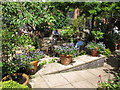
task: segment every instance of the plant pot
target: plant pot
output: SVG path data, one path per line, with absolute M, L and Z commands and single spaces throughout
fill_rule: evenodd
M 94 50 L 91 50 L 91 55 L 94 56 L 98 56 L 98 52 L 95 48 Z
M 33 65 L 33 68 L 31 70 L 32 73 L 35 73 L 37 70 L 37 66 L 39 61 L 31 61 L 33 62 L 29 63 Z
M 115 49 L 118 50 L 119 48 L 119 44 L 117 40 L 115 44 Z
M 72 56 L 70 55 L 60 55 L 60 61 L 63 65 L 67 65 L 71 63 L 72 61 Z
M 13 73 L 13 74 L 5 76 L 6 77 L 2 78 L 2 81 L 5 81 L 12 80 L 24 85 L 27 85 L 29 81 L 29 76 L 23 73 Z M 17 77 L 17 78 L 16 79 L 16 77 Z

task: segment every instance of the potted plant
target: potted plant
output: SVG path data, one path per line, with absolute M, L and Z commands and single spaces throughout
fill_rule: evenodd
M 6 77 L 2 78 L 2 81 L 6 81 L 11 80 L 18 82 L 20 84 L 27 85 L 29 81 L 29 76 L 24 73 L 13 73 L 13 74 L 5 76 Z
M 62 64 L 67 65 L 71 63 L 72 61 L 72 57 L 76 57 L 79 52 L 78 52 L 77 48 L 70 46 L 63 46 L 56 48 L 55 51 L 56 52 L 60 55 L 60 61 Z
M 86 48 L 90 50 L 92 56 L 98 56 L 98 50 L 99 48 L 97 43 L 93 42 L 89 42 L 86 47 Z
M 20 54 L 16 54 L 16 60 L 19 60 L 19 65 L 23 65 L 21 66 L 26 69 L 28 70 L 25 70 L 31 73 L 35 73 L 37 69 L 38 61 L 39 63 L 40 59 L 44 57 L 44 53 L 42 51 L 36 50 L 34 51 L 33 51 L 25 53 Z

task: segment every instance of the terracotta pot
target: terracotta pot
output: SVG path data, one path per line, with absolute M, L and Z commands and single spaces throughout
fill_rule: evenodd
M 29 64 L 32 64 L 34 67 L 30 70 L 33 70 L 31 72 L 35 73 L 37 70 L 37 66 L 39 61 L 33 61 Z
M 70 55 L 60 55 L 60 61 L 63 65 L 67 65 L 71 63 L 72 61 L 72 56 Z
M 118 45 L 117 50 L 120 50 L 120 45 Z
M 115 48 L 117 51 L 118 48 L 118 44 L 119 46 L 118 41 L 116 41 L 115 44 Z
M 120 49 L 120 45 L 118 41 L 116 41 L 115 45 L 115 49 L 118 50 Z
M 10 75 L 5 76 L 4 78 L 2 78 L 2 81 L 14 80 L 14 78 L 12 78 L 18 76 L 22 77 L 19 80 L 17 80 L 17 82 L 24 85 L 27 85 L 29 81 L 29 76 L 27 74 L 24 74 L 24 73 L 14 73 Z M 15 81 L 16 81 L 16 80 Z
M 91 50 L 91 55 L 94 56 L 98 56 L 98 52 L 95 48 L 94 50 Z

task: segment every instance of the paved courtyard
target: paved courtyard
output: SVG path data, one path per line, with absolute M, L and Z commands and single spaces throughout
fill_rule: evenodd
M 102 82 L 103 81 L 108 81 L 108 79 L 110 79 L 114 78 L 114 71 L 119 69 L 116 68 L 119 68 L 119 61 L 116 57 L 116 53 L 114 54 L 112 54 L 109 59 L 107 59 L 102 67 L 95 68 L 91 69 L 81 70 L 75 71 L 71 71 L 63 73 L 62 72 L 60 73 L 51 74 L 45 75 L 46 74 L 41 74 L 40 70 L 34 75 L 32 75 L 29 83 L 32 88 L 86 88 L 90 89 L 91 88 L 95 90 L 97 87 L 98 89 L 98 81 L 100 81 L 99 75 L 101 75 Z M 120 49 L 119 51 L 116 52 L 119 53 L 120 53 Z M 47 70 L 51 70 L 51 68 L 49 69 L 45 69 Z M 53 65 L 55 64 L 50 64 Z
M 79 71 L 74 71 L 62 73 L 59 73 L 47 75 L 40 75 L 38 71 L 34 76 L 33 75 L 31 81 L 30 79 L 30 84 L 32 88 L 94 88 L 94 89 L 98 87 L 98 85 L 97 84 L 100 79 L 98 76 L 101 75 L 103 81 L 107 81 L 109 77 L 110 78 L 112 78 L 115 76 L 111 73 L 110 73 L 111 71 L 110 70 L 114 68 L 109 65 L 105 63 L 103 67 L 96 68 L 92 69 L 83 70 Z

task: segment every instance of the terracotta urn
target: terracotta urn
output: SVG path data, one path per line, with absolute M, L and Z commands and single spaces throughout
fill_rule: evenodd
M 60 61 L 63 65 L 67 65 L 71 63 L 72 61 L 72 55 L 60 55 Z
M 91 51 L 91 55 L 94 56 L 98 56 L 98 50 L 96 49 L 92 50 Z
M 32 61 L 30 64 L 34 65 L 33 66 L 32 70 L 31 68 L 32 71 L 31 72 L 35 73 L 37 70 L 37 66 L 39 61 Z
M 26 85 L 28 84 L 29 80 L 29 76 L 27 74 L 23 73 L 13 73 L 13 74 L 5 76 L 6 77 L 2 78 L 2 83 L 4 81 L 13 80 L 21 84 Z M 17 77 L 17 78 L 16 79 L 16 77 Z

